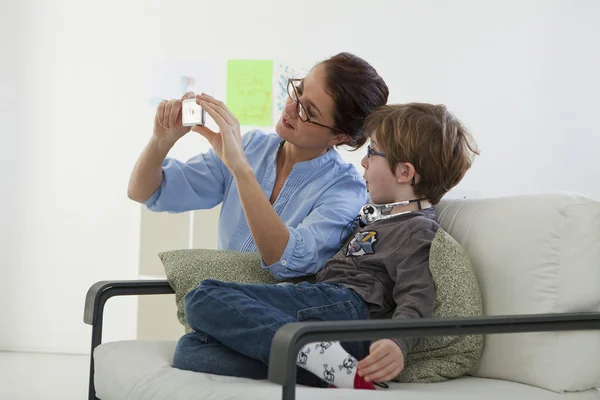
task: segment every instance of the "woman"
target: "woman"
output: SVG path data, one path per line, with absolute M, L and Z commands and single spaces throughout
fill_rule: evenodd
M 346 145 L 357 149 L 365 143 L 364 120 L 374 110 L 388 101 L 388 87 L 372 66 L 360 58 L 348 53 L 341 53 L 316 65 L 304 79 L 288 81 L 289 96 L 274 134 L 252 131 L 241 137 L 239 122 L 224 104 L 205 94 L 195 96 L 196 100 L 215 121 L 219 128 L 218 134 L 201 125 L 191 128 L 208 139 L 213 149 L 190 159 L 187 163 L 165 158 L 175 142 L 191 130 L 181 124 L 181 100 L 162 101 L 158 107 L 152 138 L 138 159 L 130 178 L 128 194 L 131 199 L 144 204 L 152 211 L 182 212 L 197 209 L 208 209 L 222 203 L 219 225 L 218 248 L 246 252 L 259 251 L 264 266 L 277 280 L 315 274 L 339 248 L 340 239 L 367 199 L 365 184 L 357 170 L 343 161 L 333 146 Z M 193 93 L 187 93 L 183 99 L 195 97 Z

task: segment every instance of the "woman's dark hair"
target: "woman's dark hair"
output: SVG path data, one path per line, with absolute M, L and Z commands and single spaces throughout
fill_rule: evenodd
M 349 53 L 345 52 L 336 55 L 322 62 L 326 72 L 326 92 L 334 98 L 335 106 L 334 125 L 343 131 L 351 137 L 350 142 L 344 144 L 356 150 L 365 144 L 368 136 L 365 131 L 364 125 L 367 117 L 377 108 L 387 103 L 389 92 L 387 85 L 372 66 L 361 58 Z

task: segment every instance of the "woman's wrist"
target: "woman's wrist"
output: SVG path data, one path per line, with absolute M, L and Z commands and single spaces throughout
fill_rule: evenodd
M 168 153 L 174 145 L 176 141 L 166 138 L 161 138 L 153 135 L 151 138 L 150 142 L 150 146 L 162 152 L 164 152 Z
M 245 162 L 236 166 L 231 169 L 231 172 L 236 181 L 242 179 L 247 179 L 250 177 L 254 177 L 254 172 L 252 168 L 249 163 Z

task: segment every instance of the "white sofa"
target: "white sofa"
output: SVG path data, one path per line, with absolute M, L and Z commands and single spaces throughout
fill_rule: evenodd
M 482 292 L 486 317 L 460 320 L 371 321 L 328 323 L 297 323 L 284 326 L 277 334 L 273 344 L 269 380 L 257 381 L 181 371 L 171 367 L 175 342 L 126 341 L 101 344 L 102 312 L 104 303 L 111 296 L 172 293 L 166 281 L 100 282 L 91 287 L 86 300 L 85 322 L 93 325 L 90 397 L 104 400 L 279 399 L 355 399 L 408 399 L 412 400 L 447 399 L 600 399 L 600 348 L 600 203 L 572 192 L 493 199 L 444 201 L 437 206 L 440 223 L 466 250 L 472 260 Z M 470 376 L 441 383 L 421 384 L 390 384 L 390 388 L 373 392 L 302 387 L 293 385 L 296 352 L 302 344 L 323 339 L 339 340 L 382 337 L 391 334 L 486 334 L 482 359 Z

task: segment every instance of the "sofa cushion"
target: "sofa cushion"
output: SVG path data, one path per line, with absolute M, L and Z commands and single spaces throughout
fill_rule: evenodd
M 557 193 L 492 199 L 443 201 L 436 207 L 441 226 L 459 242 L 469 255 L 480 285 L 486 315 L 504 315 L 600 311 L 600 203 L 580 195 L 568 193 Z M 486 336 L 482 358 L 474 372 L 474 376 L 501 379 L 530 384 L 558 392 L 583 390 L 600 386 L 600 331 L 580 331 L 490 335 Z
M 241 252 L 226 250 L 200 249 L 184 249 L 159 253 L 159 257 L 164 267 L 167 279 L 175 292 L 177 307 L 177 318 L 184 327 L 186 332 L 192 331 L 185 320 L 184 309 L 184 299 L 186 294 L 197 287 L 203 281 L 207 279 L 214 279 L 225 282 L 269 284 L 279 282 L 266 270 L 262 268 L 260 254 L 255 252 Z M 315 279 L 312 276 L 290 280 L 292 282 Z
M 265 380 L 254 380 L 213 375 L 179 370 L 171 367 L 176 342 L 123 341 L 103 344 L 96 348 L 94 353 L 95 361 L 95 380 L 97 397 L 103 400 L 200 400 L 204 399 L 219 400 L 281 400 L 281 386 Z M 391 383 L 390 389 L 373 391 L 345 389 L 322 389 L 298 386 L 295 397 L 299 400 L 329 400 L 333 399 L 348 400 L 396 400 L 400 399 L 415 400 L 479 400 L 483 398 L 490 400 L 525 399 L 532 400 L 600 400 L 600 393 L 595 390 L 579 393 L 572 393 L 561 395 L 549 391 L 518 383 L 470 377 L 466 377 L 444 382 L 425 384 L 409 383 L 405 384 Z
M 430 248 L 429 266 L 436 288 L 436 304 L 432 317 L 437 318 L 466 317 L 475 317 L 483 315 L 483 310 L 480 289 L 467 253 L 449 234 L 442 229 L 438 229 Z M 406 367 L 396 379 L 399 382 L 413 382 L 417 383 L 434 382 L 439 382 L 462 376 L 470 372 L 479 360 L 483 349 L 483 336 L 475 335 L 471 336 L 436 336 L 422 338 L 414 348 L 406 356 Z

